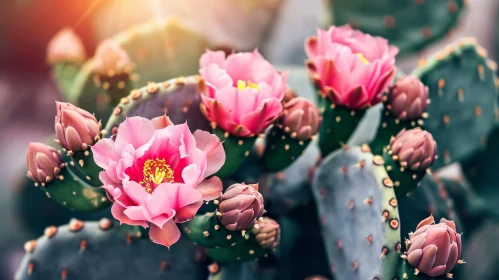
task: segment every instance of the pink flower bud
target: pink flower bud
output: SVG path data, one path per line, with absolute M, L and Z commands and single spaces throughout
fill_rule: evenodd
M 264 213 L 263 196 L 257 191 L 258 185 L 256 184 L 247 185 L 243 184 L 235 184 L 230 186 L 221 197 L 218 211 L 220 214 L 220 223 L 225 226 L 226 229 L 230 231 L 249 230 L 255 225 L 256 219 L 260 218 Z
M 127 52 L 123 49 L 115 42 L 111 40 L 104 40 L 98 47 L 95 54 L 94 59 L 94 72 L 101 75 L 105 75 L 112 76 L 116 74 L 128 73 L 133 69 L 134 65 Z
M 460 234 L 456 233 L 456 227 L 454 222 L 445 219 L 441 219 L 439 224 L 434 224 L 434 218 L 432 216 L 422 221 L 417 227 L 415 232 L 410 235 L 410 243 L 407 254 L 407 261 L 421 272 L 426 274 L 431 277 L 435 277 L 446 274 L 452 270 L 458 261 L 461 254 L 462 247 Z
M 390 150 L 392 154 L 399 162 L 402 167 L 406 167 L 413 171 L 423 171 L 432 166 L 436 158 L 436 154 L 437 150 L 436 143 L 432 136 L 429 132 L 425 131 L 418 127 L 407 131 L 404 129 L 397 134 L 390 142 Z
M 258 219 L 256 224 L 252 231 L 255 236 L 261 247 L 268 249 L 272 249 L 278 246 L 280 241 L 280 227 L 278 223 L 274 220 L 266 217 L 261 217 L 263 218 Z
M 280 121 L 286 132 L 291 134 L 291 137 L 301 140 L 308 140 L 317 133 L 321 118 L 317 109 L 308 99 L 301 97 L 295 97 L 284 105 L 283 114 Z
M 55 177 L 59 175 L 62 163 L 62 159 L 61 155 L 58 151 L 51 147 L 45 144 L 33 142 L 29 144 L 27 152 L 27 157 L 28 177 L 36 183 L 42 184 L 42 186 L 46 183 L 52 181 Z
M 69 151 L 74 151 L 74 152 L 86 150 L 88 146 L 93 145 L 100 137 L 100 133 L 101 125 L 94 116 L 88 112 L 69 103 L 61 102 L 56 102 L 57 114 L 55 121 L 55 131 L 60 145 Z
M 388 94 L 387 107 L 396 118 L 403 120 L 415 120 L 421 118 L 427 107 L 428 95 L 428 88 L 416 77 L 411 75 L 397 81 L 395 85 L 391 87 Z
M 64 28 L 55 35 L 50 41 L 48 45 L 47 52 L 47 59 L 48 63 L 53 64 L 64 62 L 72 62 L 81 64 L 85 61 L 86 55 L 85 50 L 83 44 L 81 40 L 78 36 L 72 29 L 68 28 Z

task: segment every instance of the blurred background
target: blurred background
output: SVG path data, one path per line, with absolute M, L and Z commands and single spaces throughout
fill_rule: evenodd
M 67 26 L 73 28 L 82 39 L 89 55 L 93 54 L 97 43 L 138 23 L 175 16 L 183 20 L 189 21 L 193 28 L 208 38 L 215 46 L 229 46 L 238 50 L 249 50 L 258 47 L 271 62 L 277 65 L 302 64 L 305 58 L 303 43 L 306 37 L 314 34 L 324 14 L 324 6 L 321 0 L 96 0 L 3 0 L 0 14 L 0 220 L 0 279 L 11 279 L 23 253 L 22 244 L 28 239 L 40 235 L 46 225 L 37 224 L 39 219 L 46 219 L 55 224 L 68 222 L 71 213 L 48 200 L 39 199 L 44 193 L 23 188 L 25 157 L 25 151 L 29 141 L 43 141 L 52 134 L 55 111 L 54 101 L 63 99 L 51 78 L 45 55 L 47 43 L 61 29 Z M 443 41 L 428 48 L 422 53 L 401 59 L 398 64 L 403 70 L 410 71 L 420 58 L 434 52 L 450 41 L 462 36 L 473 36 L 489 51 L 489 55 L 495 60 L 499 55 L 499 21 L 496 15 L 499 11 L 499 0 L 476 0 L 469 2 L 469 8 L 459 28 Z M 447 176 L 460 176 L 450 169 Z M 21 206 L 19 202 L 20 196 L 25 197 Z M 49 219 L 55 213 L 58 218 Z M 30 202 L 26 205 L 26 196 Z

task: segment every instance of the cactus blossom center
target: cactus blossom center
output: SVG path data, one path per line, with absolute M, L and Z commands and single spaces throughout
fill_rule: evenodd
M 241 90 L 249 88 L 253 89 L 257 91 L 261 90 L 260 89 L 258 85 L 258 84 L 255 83 L 251 81 L 247 81 L 239 80 L 237 82 L 237 87 L 240 91 Z
M 356 53 L 356 54 L 361 61 L 365 64 L 367 64 L 365 65 L 369 64 L 369 60 L 365 57 L 363 53 Z
M 143 173 L 143 179 L 140 183 L 145 189 L 148 193 L 152 193 L 156 187 L 160 184 L 166 182 L 171 184 L 174 180 L 173 169 L 167 164 L 165 159 L 155 158 L 157 159 L 148 159 L 144 162 Z

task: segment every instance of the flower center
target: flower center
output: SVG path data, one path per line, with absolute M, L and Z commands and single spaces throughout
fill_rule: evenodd
M 369 64 L 369 60 L 361 53 L 356 53 L 356 54 L 361 61 L 365 64 L 367 64 L 365 65 Z
M 238 80 L 237 83 L 237 88 L 241 90 L 249 88 L 252 89 L 256 89 L 254 90 L 259 91 L 259 87 L 258 84 L 254 83 L 253 82 L 248 80 L 249 81 Z
M 143 173 L 143 179 L 140 183 L 145 189 L 148 193 L 152 193 L 156 187 L 160 184 L 166 182 L 171 184 L 174 180 L 173 171 L 169 165 L 167 164 L 165 159 L 155 158 L 157 159 L 148 159 L 144 162 Z

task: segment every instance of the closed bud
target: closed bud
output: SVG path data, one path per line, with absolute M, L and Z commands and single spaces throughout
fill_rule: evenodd
M 397 134 L 397 136 L 390 141 L 390 150 L 393 156 L 397 157 L 400 165 L 416 172 L 421 172 L 432 166 L 436 158 L 437 149 L 435 140 L 430 133 L 419 128 L 415 128 L 408 130 L 404 129 Z
M 101 123 L 97 121 L 94 115 L 69 103 L 61 102 L 56 102 L 57 114 L 55 121 L 55 129 L 58 140 L 61 146 L 70 151 L 74 151 L 74 152 L 86 150 L 88 146 L 93 145 L 100 137 Z
M 94 65 L 93 69 L 96 74 L 108 76 L 112 76 L 118 74 L 129 73 L 133 69 L 134 65 L 132 61 L 126 51 L 119 45 L 115 42 L 111 40 L 104 40 L 98 47 L 95 54 L 94 59 Z
M 427 107 L 428 95 L 429 94 L 428 87 L 423 84 L 417 77 L 411 75 L 398 80 L 394 86 L 390 88 L 389 93 L 388 91 L 387 107 L 395 117 L 401 120 L 415 120 L 421 118 Z
M 291 134 L 291 137 L 301 140 L 308 140 L 317 133 L 320 124 L 321 118 L 315 105 L 311 103 L 308 99 L 301 97 L 296 97 L 287 102 L 284 106 L 283 112 L 280 121 L 286 132 Z
M 28 147 L 27 153 L 27 157 L 28 177 L 36 183 L 44 184 L 52 181 L 55 177 L 59 175 L 61 168 L 62 163 L 62 159 L 61 155 L 58 151 L 51 147 L 45 144 L 41 143 L 30 143 Z
M 219 206 L 218 207 L 218 211 L 220 214 L 220 221 L 222 225 L 224 225 L 227 230 L 232 231 L 248 230 L 253 228 L 257 219 L 261 217 L 265 212 L 264 208 L 263 197 L 257 190 L 259 185 L 255 184 L 248 185 L 242 184 L 232 184 L 221 197 Z
M 258 218 L 257 223 L 258 227 L 254 227 L 252 231 L 256 238 L 262 248 L 268 249 L 272 249 L 278 246 L 280 241 L 280 227 L 278 223 L 274 220 L 266 217 L 263 217 L 259 219 Z
M 55 35 L 50 41 L 47 48 L 47 60 L 49 64 L 53 64 L 67 62 L 82 64 L 85 60 L 86 56 L 85 50 L 83 44 L 81 40 L 78 36 L 72 29 L 68 28 L 64 28 Z
M 458 261 L 461 254 L 462 245 L 461 240 L 461 235 L 456 232 L 456 227 L 453 221 L 449 221 L 445 219 L 441 219 L 439 224 L 434 224 L 434 218 L 431 216 L 419 224 L 415 232 L 410 235 L 410 243 L 407 253 L 407 261 L 421 272 L 426 274 L 431 277 L 435 277 L 449 273 L 454 267 Z

